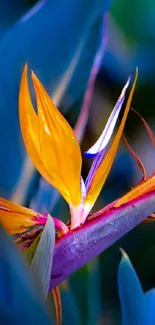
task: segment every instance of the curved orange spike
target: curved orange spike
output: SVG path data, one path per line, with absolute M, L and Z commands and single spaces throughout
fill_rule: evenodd
M 96 172 L 89 191 L 86 197 L 85 204 L 88 208 L 89 212 L 91 208 L 94 204 L 106 180 L 108 176 L 110 171 L 117 152 L 119 144 L 123 131 L 127 117 L 129 112 L 132 99 L 136 84 L 136 83 L 138 76 L 138 69 L 136 69 L 136 73 L 134 81 L 129 95 L 125 110 L 118 130 L 111 146 L 111 147 L 108 152 L 103 161 Z
M 39 143 L 38 138 L 39 140 L 39 135 L 38 122 L 37 115 L 33 107 L 29 91 L 28 84 L 28 75 L 27 77 L 28 69 L 27 64 L 25 64 L 23 72 L 20 86 L 19 99 L 19 118 L 21 130 L 23 138 L 27 151 L 33 152 L 33 159 L 38 161 L 39 165 L 40 163 L 40 169 L 42 165 L 39 156 Z
M 61 298 L 60 291 L 58 285 L 56 288 L 52 290 L 53 297 L 55 306 L 56 314 L 57 325 L 61 325 L 62 321 L 62 313 Z
M 116 207 L 117 207 L 121 205 L 139 197 L 150 192 L 151 191 L 155 190 L 155 174 L 154 174 L 152 175 L 151 175 L 141 183 L 134 188 L 126 194 L 121 198 L 117 200 L 116 204 L 113 205 Z M 151 129 L 147 123 L 144 119 L 140 114 L 139 112 L 132 108 L 133 111 L 139 116 L 143 123 L 146 128 L 147 131 L 152 142 L 153 146 L 155 146 L 155 137 Z
M 141 171 L 143 175 L 143 177 L 141 181 L 141 182 L 145 180 L 146 180 L 146 171 L 144 166 L 141 160 L 136 153 L 131 147 L 127 139 L 123 133 L 123 138 L 128 149 L 132 156 L 135 160 Z
M 155 136 L 150 127 L 143 117 L 141 115 L 139 112 L 132 108 L 131 109 L 135 114 L 139 116 L 146 129 L 151 141 L 153 146 L 155 147 Z
M 153 175 L 145 181 L 140 184 L 134 188 L 122 197 L 121 198 L 117 200 L 116 204 L 114 204 L 114 207 L 118 207 L 123 204 L 128 202 L 139 197 L 152 191 L 155 190 L 155 175 Z
M 32 74 L 32 78 L 36 95 L 38 114 L 35 113 L 31 100 L 28 85 L 27 70 L 27 66 L 25 66 L 22 77 L 19 98 L 19 112 L 21 129 L 26 148 L 34 164 L 43 177 L 60 192 L 67 202 L 76 206 L 81 202 L 80 179 L 82 161 L 80 148 L 75 135 L 71 127 L 56 107 L 40 82 L 33 72 Z
M 0 198 L 0 221 L 10 234 L 14 234 L 21 233 L 25 231 L 29 228 L 36 225 L 42 224 L 42 221 L 39 220 L 39 215 L 38 213 L 34 211 L 16 204 L 2 198 Z

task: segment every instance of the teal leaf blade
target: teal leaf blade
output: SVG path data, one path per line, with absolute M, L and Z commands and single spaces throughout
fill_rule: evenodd
M 145 297 L 142 288 L 136 273 L 126 253 L 124 251 L 123 254 L 118 270 L 118 284 L 119 296 L 121 304 L 122 318 L 122 325 L 139 325 L 146 324 Z
M 48 294 L 50 284 L 50 280 L 52 267 L 53 254 L 55 241 L 55 228 L 53 220 L 51 216 L 49 215 L 45 226 L 43 231 L 38 245 L 35 254 L 31 263 L 31 268 L 35 276 L 38 278 L 43 296 L 46 298 Z
M 11 240 L 2 227 L 0 227 L 0 288 L 1 286 L 0 295 L 0 324 L 10 325 L 14 324 L 21 325 L 21 321 L 23 325 L 32 325 L 36 324 L 41 325 L 48 325 L 52 324 L 46 307 L 41 297 L 40 291 L 33 277 L 28 266 L 24 260 L 23 257 L 18 250 L 12 243 Z

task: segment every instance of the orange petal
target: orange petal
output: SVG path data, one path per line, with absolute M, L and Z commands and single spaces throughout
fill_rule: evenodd
M 77 205 L 81 202 L 80 179 L 82 161 L 80 148 L 74 132 L 68 123 L 56 107 L 36 76 L 32 73 L 33 82 L 36 95 L 38 114 L 35 113 L 31 100 L 28 87 L 27 66 L 25 66 L 23 73 L 20 90 L 19 99 L 19 112 L 21 129 L 26 148 L 34 164 L 43 177 L 61 193 L 68 203 L 72 203 L 73 205 Z
M 132 88 L 131 89 L 126 106 L 123 117 L 120 124 L 119 128 L 111 146 L 111 147 L 108 152 L 103 161 L 96 172 L 89 191 L 86 197 L 85 204 L 87 206 L 89 211 L 91 206 L 93 206 L 105 182 L 108 176 L 110 171 L 117 152 L 119 143 L 122 135 L 125 124 L 129 111 L 134 91 L 135 88 L 138 75 L 138 69 L 136 69 L 136 73 Z
M 52 290 L 53 298 L 54 298 L 54 302 L 55 306 L 56 314 L 57 325 L 61 325 L 62 321 L 62 312 L 61 299 L 59 287 L 57 286 L 56 288 Z
M 121 198 L 117 200 L 116 205 L 115 203 L 114 207 L 117 207 L 125 203 L 129 202 L 129 201 L 137 198 L 154 190 L 155 190 L 155 175 L 153 175 L 153 176 L 147 179 L 147 180 L 140 184 L 130 191 L 125 195 Z
M 34 211 L 13 203 L 2 198 L 0 198 L 0 222 L 2 223 L 9 233 L 14 234 L 21 233 L 27 230 L 28 228 L 39 224 L 39 215 L 35 212 Z

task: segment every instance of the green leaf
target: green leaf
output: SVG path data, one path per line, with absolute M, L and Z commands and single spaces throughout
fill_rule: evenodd
M 43 231 L 38 245 L 34 256 L 31 265 L 31 267 L 34 273 L 37 277 L 39 281 L 43 295 L 44 297 L 48 297 L 47 296 L 49 289 L 51 273 L 52 267 L 53 253 L 55 241 L 55 228 L 53 220 L 51 216 L 49 214 L 47 221 L 47 222 Z

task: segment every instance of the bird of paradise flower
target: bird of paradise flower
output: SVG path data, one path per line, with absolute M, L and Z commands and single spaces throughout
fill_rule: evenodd
M 119 144 L 130 108 L 133 95 L 138 75 L 138 70 L 136 69 L 135 77 L 119 127 L 109 150 L 107 150 L 110 141 L 124 101 L 126 91 L 131 81 L 131 75 L 128 79 L 115 106 L 101 135 L 95 144 L 86 152 L 86 156 L 93 158 L 93 162 L 85 182 L 81 176 L 82 158 L 80 147 L 74 132 L 66 120 L 56 107 L 35 74 L 32 71 L 32 79 L 36 96 L 37 106 L 37 114 L 32 104 L 28 83 L 28 68 L 25 64 L 20 87 L 19 100 L 19 116 L 22 135 L 28 153 L 39 172 L 48 182 L 56 188 L 68 203 L 70 210 L 71 222 L 67 225 L 57 218 L 53 218 L 58 233 L 56 239 L 57 242 L 69 234 L 74 234 L 76 230 L 83 229 L 85 225 L 92 227 L 89 223 L 90 219 L 95 221 L 99 219 L 100 215 L 112 208 L 123 207 L 125 203 L 128 203 L 149 193 L 155 190 L 155 175 L 146 178 L 145 171 L 142 164 L 132 152 L 144 173 L 143 181 L 132 190 L 103 209 L 90 217 L 90 212 L 95 203 L 108 176 L 117 152 Z M 47 213 L 41 214 L 30 209 L 21 206 L 4 199 L 0 197 L 0 220 L 8 231 L 12 234 L 17 234 L 21 233 L 23 239 L 28 238 L 31 233 L 32 239 L 36 234 L 35 230 L 25 234 L 26 230 L 34 226 L 45 226 L 47 219 Z M 143 120 L 153 142 L 155 142 L 154 137 L 146 122 Z M 59 283 L 65 278 L 65 274 L 61 279 L 61 273 Z M 59 277 L 57 274 L 53 279 Z M 91 257 L 96 256 L 91 253 Z M 56 295 L 58 296 L 57 290 Z
M 114 130 L 122 106 L 125 98 L 125 93 L 131 80 L 131 75 L 128 79 L 114 108 L 111 114 L 104 130 L 97 142 L 86 152 L 86 156 L 94 159 L 85 183 L 81 175 L 82 158 L 79 144 L 73 130 L 54 104 L 35 74 L 32 71 L 32 78 L 36 96 L 38 113 L 36 113 L 33 107 L 29 90 L 27 72 L 27 64 L 25 66 L 22 77 L 19 96 L 19 116 L 22 135 L 28 153 L 37 169 L 46 180 L 57 189 L 69 204 L 72 225 L 68 226 L 58 219 L 54 218 L 55 225 L 61 235 L 78 227 L 87 222 L 88 216 L 98 197 L 111 169 L 123 131 L 129 110 L 137 79 L 138 73 L 137 69 L 135 79 L 133 83 L 120 125 L 112 144 L 108 152 L 106 150 Z M 25 232 L 30 226 L 39 225 L 45 225 L 47 217 L 29 209 L 15 204 L 1 198 L 0 201 L 0 217 L 2 222 L 9 232 L 13 234 Z M 120 198 L 110 206 L 117 207 L 155 189 L 155 176 L 153 175 Z
M 58 189 L 69 205 L 71 214 L 71 230 L 77 227 L 85 222 L 90 211 L 93 206 L 107 176 L 117 149 L 115 145 L 111 151 L 107 163 L 102 164 L 102 171 L 100 166 L 104 156 L 104 150 L 111 136 L 124 100 L 125 92 L 129 84 L 130 80 L 128 80 L 116 105 L 111 115 L 106 127 L 97 143 L 87 152 L 87 155 L 96 156 L 93 164 L 85 183 L 81 176 L 81 170 L 82 160 L 80 148 L 75 135 L 68 123 L 57 109 L 39 81 L 33 72 L 32 77 L 36 94 L 38 113 L 37 115 L 32 105 L 28 86 L 27 71 L 27 64 L 24 69 L 20 90 L 19 99 L 19 112 L 20 124 L 23 137 L 27 150 L 32 160 L 36 167 L 45 179 L 51 184 Z M 7 229 L 12 233 L 22 232 L 32 225 L 39 224 L 44 224 L 46 221 L 46 215 L 45 217 L 33 211 L 14 204 L 1 198 L 1 211 L 3 211 L 1 218 Z M 63 232 L 68 232 L 68 227 L 55 219 L 56 227 L 63 228 Z M 14 218 L 10 219 L 10 213 L 13 213 Z M 120 128 L 123 129 L 125 121 Z M 5 213 L 5 218 L 2 217 Z M 103 173 L 104 169 L 107 170 Z

